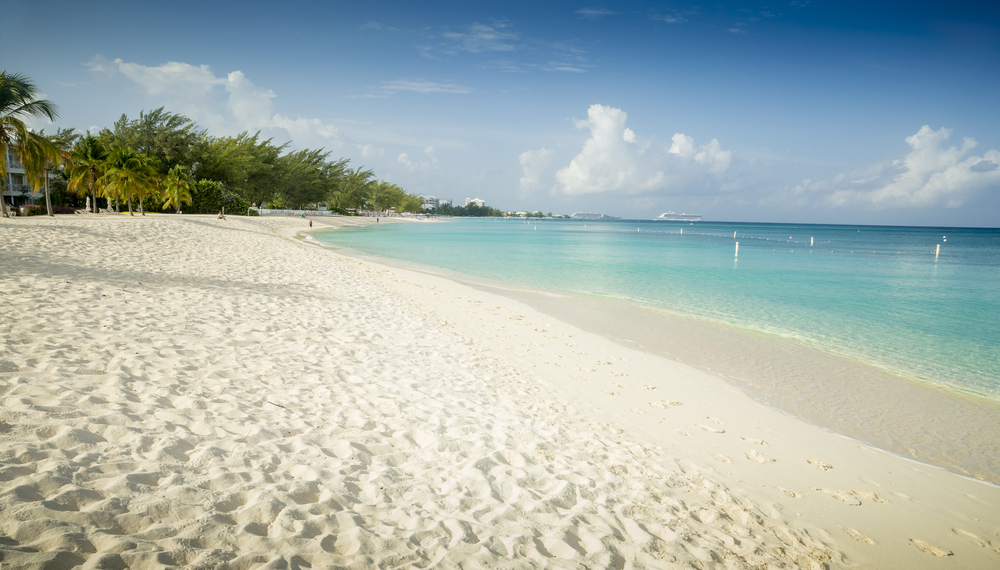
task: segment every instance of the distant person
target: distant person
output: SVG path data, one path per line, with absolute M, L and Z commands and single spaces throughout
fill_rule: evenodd
M 220 211 L 217 217 L 217 219 L 219 219 L 226 220 L 226 216 Z
M 311 220 L 309 220 L 309 226 L 310 228 L 313 227 L 313 221 Z

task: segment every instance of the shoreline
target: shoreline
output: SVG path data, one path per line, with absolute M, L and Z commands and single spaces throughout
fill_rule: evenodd
M 437 276 L 346 257 L 309 239 L 300 219 L 164 217 L 155 218 L 47 219 L 0 223 L 0 254 L 9 265 L 5 314 L 18 314 L 0 329 L 7 350 L 0 361 L 0 518 L 0 557 L 16 567 L 41 567 L 57 558 L 90 567 L 164 564 L 227 567 L 343 566 L 532 567 L 723 567 L 847 568 L 856 567 L 987 568 L 1000 561 L 1000 489 L 897 457 L 777 412 L 719 378 L 689 365 L 621 345 L 540 312 L 523 302 Z M 114 254 L 130 243 L 129 256 Z
M 1000 482 L 1000 401 L 974 392 L 920 380 L 856 359 L 783 337 L 683 315 L 617 299 L 601 298 L 568 292 L 540 290 L 521 285 L 500 283 L 416 263 L 387 258 L 317 242 L 342 254 L 383 265 L 435 275 L 520 301 L 547 315 L 622 345 L 688 364 L 724 379 L 755 399 L 803 421 L 897 455 L 995 485 Z

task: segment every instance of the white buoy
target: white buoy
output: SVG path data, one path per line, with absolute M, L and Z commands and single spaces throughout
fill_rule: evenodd
M 814 244 L 814 239 L 812 236 L 810 239 L 810 246 L 813 246 Z
M 733 238 L 735 238 L 737 233 L 738 232 L 734 231 Z
M 680 231 L 681 234 L 683 234 L 683 228 L 681 228 Z
M 739 247 L 739 242 L 736 242 L 735 249 L 735 257 L 738 257 Z
M 641 231 L 639 230 L 641 229 L 637 228 L 637 232 Z
M 946 236 L 943 236 L 943 241 L 945 242 L 947 241 Z
M 935 255 L 935 257 L 938 257 L 940 253 L 940 244 L 937 244 Z

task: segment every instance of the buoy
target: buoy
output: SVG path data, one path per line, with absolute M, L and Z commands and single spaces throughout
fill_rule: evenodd
M 814 244 L 814 237 L 811 237 L 810 240 L 810 246 L 813 246 Z
M 735 238 L 737 233 L 735 230 L 733 236 Z
M 936 259 L 939 256 L 940 252 L 940 244 L 937 244 L 935 255 Z
M 735 257 L 738 257 L 739 247 L 739 242 L 736 242 L 735 251 Z
M 683 228 L 681 228 L 680 231 L 681 234 L 683 234 Z

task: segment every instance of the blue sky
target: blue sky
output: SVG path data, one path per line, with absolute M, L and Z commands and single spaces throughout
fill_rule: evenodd
M 57 126 L 109 127 L 123 112 L 131 117 L 160 106 L 187 115 L 216 136 L 255 130 L 298 148 L 325 148 L 411 191 L 456 200 L 479 196 L 497 208 L 554 212 L 597 211 L 617 216 L 651 218 L 667 210 L 698 213 L 715 220 L 999 226 L 1000 209 L 1000 3 L 804 2 L 758 3 L 578 2 L 430 3 L 396 2 L 182 2 L 148 6 L 133 2 L 52 2 L 43 4 L 7 0 L 0 23 L 0 67 L 31 76 L 62 111 Z

